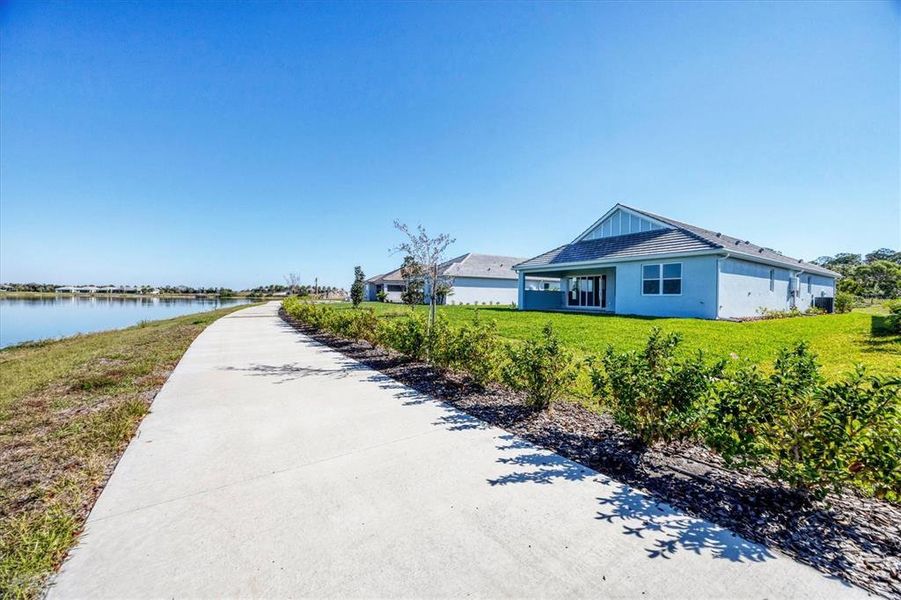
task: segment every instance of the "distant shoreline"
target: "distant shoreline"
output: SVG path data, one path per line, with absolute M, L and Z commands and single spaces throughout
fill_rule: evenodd
M 104 292 L 92 293 L 73 293 L 4 291 L 0 291 L 0 298 L 51 298 L 55 297 L 68 298 L 134 298 L 151 299 L 155 298 L 176 299 L 221 299 L 225 300 L 234 299 L 267 300 L 277 300 L 284 299 L 284 296 L 253 296 L 245 294 L 220 295 L 216 294 L 192 293 L 179 294 L 171 293 L 149 294 L 127 293 L 110 293 Z

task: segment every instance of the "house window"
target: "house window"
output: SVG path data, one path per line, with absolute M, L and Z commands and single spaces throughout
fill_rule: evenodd
M 669 263 L 667 264 L 657 264 L 643 265 L 642 270 L 642 295 L 680 295 L 682 290 L 682 263 Z
M 807 292 L 808 294 L 812 292 L 812 277 L 809 275 L 807 278 Z
M 773 292 L 775 288 L 775 270 L 770 268 L 769 273 L 769 289 L 772 293 Z

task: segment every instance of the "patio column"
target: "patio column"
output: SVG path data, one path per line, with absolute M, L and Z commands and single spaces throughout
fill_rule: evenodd
M 525 298 L 525 273 L 522 271 L 518 271 L 518 295 L 517 310 L 524 310 L 525 308 L 524 304 Z

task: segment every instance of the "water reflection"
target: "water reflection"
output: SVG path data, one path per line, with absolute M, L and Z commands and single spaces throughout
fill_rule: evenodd
M 163 319 L 251 302 L 245 299 L 205 297 L 191 298 L 110 296 L 99 294 L 90 296 L 49 296 L 26 298 L 0 297 L 0 348 L 27 341 L 61 337 L 134 325 L 142 321 Z

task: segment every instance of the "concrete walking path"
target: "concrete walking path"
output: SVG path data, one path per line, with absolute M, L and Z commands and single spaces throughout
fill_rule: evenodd
M 240 310 L 214 323 L 196 339 L 161 391 L 91 513 L 83 535 L 49 591 L 50 598 L 435 597 L 847 598 L 867 594 L 707 522 L 689 517 L 619 483 L 421 395 L 297 333 L 277 317 L 277 303 Z

